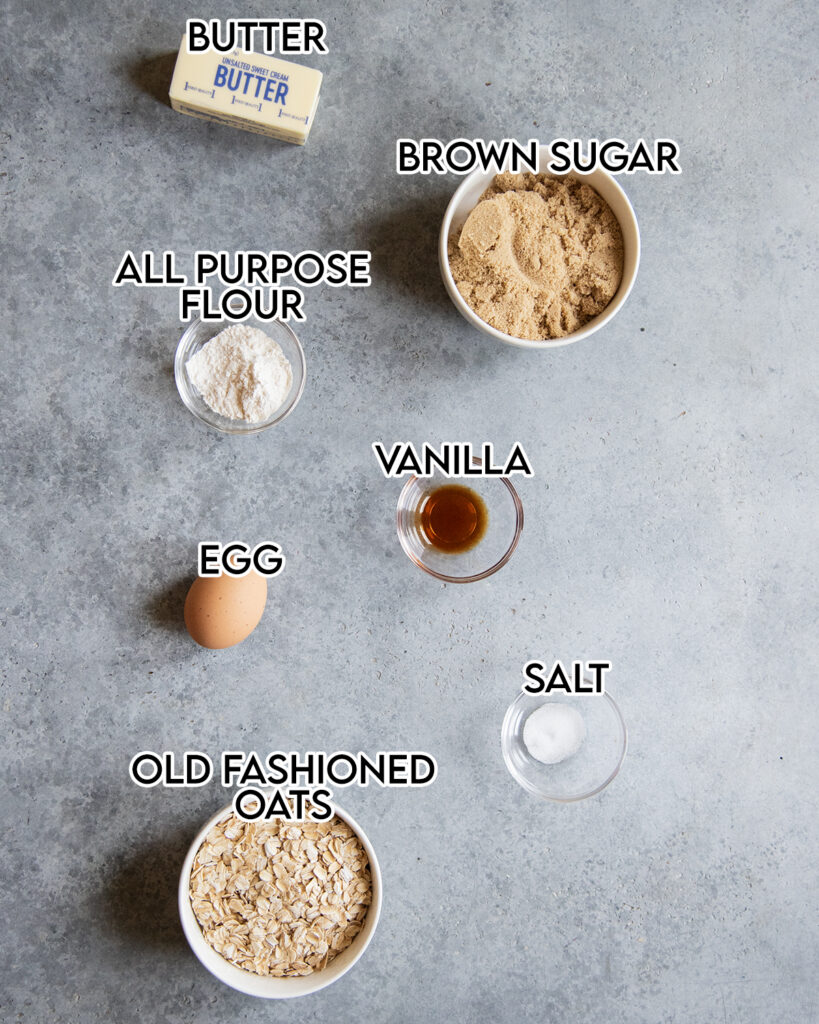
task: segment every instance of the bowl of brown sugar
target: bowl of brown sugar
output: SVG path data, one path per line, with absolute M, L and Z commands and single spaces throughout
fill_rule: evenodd
M 439 260 L 444 284 L 456 308 L 471 325 L 505 343 L 530 348 L 549 348 L 573 343 L 591 335 L 611 320 L 623 305 L 635 281 L 640 257 L 640 239 L 636 216 L 624 191 L 611 175 L 598 168 L 591 173 L 556 176 L 544 174 L 473 171 L 454 193 L 443 220 L 439 243 Z M 550 159 L 549 146 L 540 147 L 540 167 L 546 167 Z

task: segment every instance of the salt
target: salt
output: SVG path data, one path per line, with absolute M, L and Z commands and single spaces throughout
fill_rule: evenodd
M 524 744 L 532 757 L 544 764 L 557 764 L 574 755 L 580 748 L 584 741 L 586 734 L 585 722 L 579 712 L 569 705 L 554 702 L 544 704 L 529 715 L 524 724 L 523 735 Z

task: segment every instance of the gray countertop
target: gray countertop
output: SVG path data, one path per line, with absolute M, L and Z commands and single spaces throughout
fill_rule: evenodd
M 2 857 L 3 1020 L 32 1022 L 417 1021 L 800 1022 L 816 1019 L 817 893 L 816 537 L 815 86 L 816 21 L 811 4 L 412 3 L 330 4 L 272 11 L 259 3 L 196 10 L 177 4 L 11 2 L 3 35 L 3 380 Z M 223 789 L 139 790 L 128 780 L 128 760 L 140 750 L 427 750 L 439 760 L 439 780 L 428 790 L 344 790 L 338 801 L 360 821 L 380 854 L 386 901 L 373 944 L 352 973 L 322 993 L 294 1003 L 261 1003 L 225 988 L 196 963 L 181 934 L 174 903 L 178 867 L 195 831 L 227 799 Z M 682 176 L 622 178 L 641 225 L 644 256 L 634 291 L 616 320 L 590 340 L 544 354 L 505 348 L 467 326 L 446 297 L 436 266 L 437 227 L 458 178 L 395 175 L 395 137 L 673 137 L 681 147 Z M 308 388 L 291 418 L 263 436 L 230 439 L 206 431 L 179 402 L 170 368 L 180 328 L 174 291 L 109 286 L 123 251 L 174 249 L 182 266 L 200 249 L 371 249 L 370 289 L 311 289 L 300 334 L 308 359 Z M 383 479 L 369 446 L 375 440 L 523 442 L 537 475 L 518 484 L 527 518 L 518 552 L 497 576 L 469 587 L 444 586 L 414 568 L 398 547 L 393 519 L 400 484 Z M 322 16 L 331 53 L 307 61 L 325 74 L 315 129 L 302 149 L 174 114 L 164 97 L 187 16 Z M 535 801 L 515 785 L 500 759 L 499 728 L 528 658 L 611 658 L 609 682 L 630 727 L 630 750 L 622 773 L 601 796 L 571 807 Z M 260 626 L 246 643 L 222 653 L 196 648 L 179 622 L 200 539 L 278 540 L 289 559 Z

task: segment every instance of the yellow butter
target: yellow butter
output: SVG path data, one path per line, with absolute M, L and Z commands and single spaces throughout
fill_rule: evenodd
M 236 50 L 226 54 L 212 50 L 202 53 L 189 53 L 184 36 L 176 64 L 169 94 L 172 107 L 177 111 L 301 145 L 305 143 L 311 129 L 318 101 L 322 74 L 316 70 L 266 55 Z

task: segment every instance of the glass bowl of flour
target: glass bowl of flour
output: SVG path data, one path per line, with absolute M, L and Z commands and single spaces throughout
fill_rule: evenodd
M 182 401 L 195 417 L 213 429 L 226 434 L 257 434 L 280 422 L 293 411 L 303 392 L 306 374 L 305 356 L 300 342 L 289 326 L 280 321 L 259 322 L 250 318 L 241 322 L 195 320 L 186 329 L 177 347 L 174 366 L 175 381 Z

